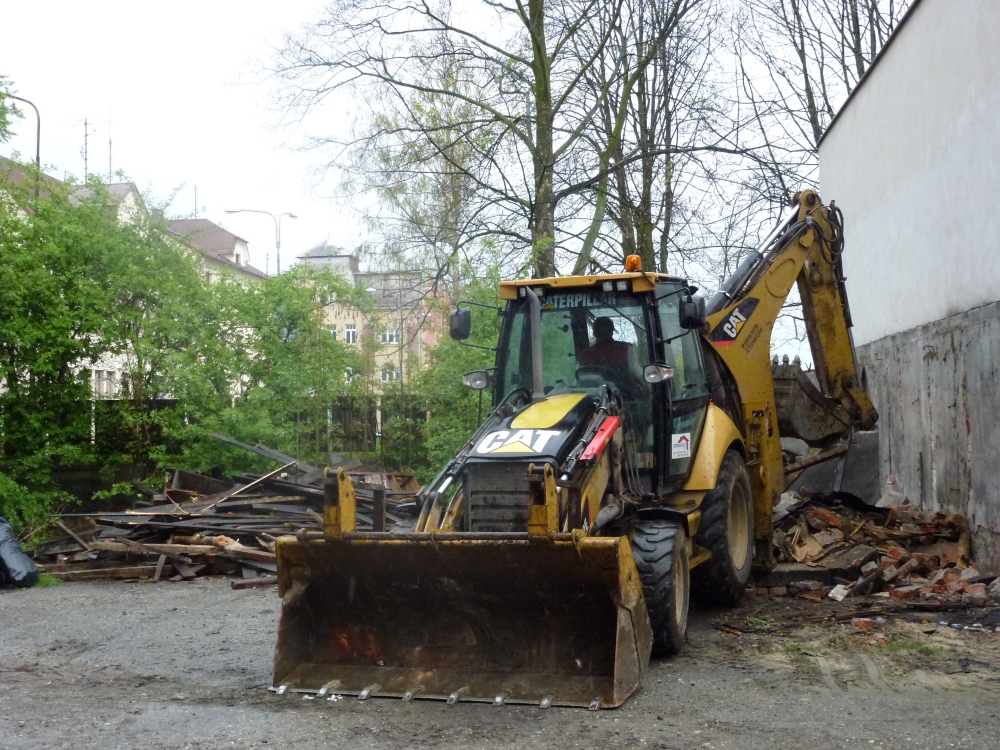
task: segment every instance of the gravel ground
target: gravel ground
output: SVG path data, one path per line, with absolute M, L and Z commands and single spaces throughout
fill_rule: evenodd
M 918 615 L 877 625 L 881 640 L 847 625 L 780 626 L 792 615 L 825 607 L 787 599 L 747 601 L 738 611 L 693 613 L 688 646 L 680 657 L 652 662 L 641 689 L 619 710 L 601 711 L 400 701 L 384 699 L 327 701 L 269 694 L 270 665 L 280 604 L 275 589 L 233 591 L 225 579 L 175 583 L 81 583 L 24 591 L 0 590 L 0 749 L 59 748 L 250 748 L 295 746 L 301 748 L 664 748 L 675 750 L 706 748 L 821 750 L 825 748 L 1000 748 L 1000 635 L 959 631 L 936 624 L 943 615 Z M 719 629 L 722 622 L 753 633 Z

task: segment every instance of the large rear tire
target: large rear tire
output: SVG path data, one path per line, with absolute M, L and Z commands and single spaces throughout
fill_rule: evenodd
M 667 656 L 677 653 L 685 640 L 689 603 L 690 581 L 687 548 L 684 530 L 675 523 L 659 520 L 649 520 L 639 523 L 632 535 L 631 544 L 634 560 L 640 576 L 653 635 L 652 656 Z
M 696 544 L 711 551 L 711 558 L 692 570 L 693 593 L 697 600 L 712 605 L 730 605 L 739 601 L 743 595 L 751 571 L 754 538 L 753 505 L 749 478 L 744 460 L 738 452 L 730 450 L 725 454 L 719 472 L 715 489 L 706 494 L 701 506 L 701 520 L 694 540 Z

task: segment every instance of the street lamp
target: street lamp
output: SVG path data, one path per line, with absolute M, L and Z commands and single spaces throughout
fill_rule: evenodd
M 280 235 L 281 218 L 287 216 L 292 219 L 298 219 L 297 214 L 286 212 L 276 215 L 267 211 L 252 209 L 225 209 L 226 214 L 235 214 L 244 212 L 264 214 L 269 216 L 275 221 L 276 237 L 276 253 L 277 273 L 279 276 L 281 272 L 280 259 Z
M 40 115 L 38 109 L 34 103 L 26 99 L 10 94 L 4 94 L 4 96 L 19 101 L 23 102 L 31 106 L 36 115 L 36 167 L 40 174 Z M 37 201 L 39 195 L 39 190 L 36 183 L 35 197 Z

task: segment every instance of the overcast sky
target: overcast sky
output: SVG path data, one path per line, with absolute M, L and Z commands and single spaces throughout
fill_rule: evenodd
M 309 171 L 317 166 L 318 156 L 295 150 L 305 132 L 278 126 L 279 115 L 269 109 L 267 85 L 257 85 L 259 64 L 285 32 L 319 16 L 324 0 L 173 0 L 164 4 L 107 0 L 84 3 L 61 0 L 4 1 L 0 52 L 0 74 L 11 78 L 17 94 L 35 102 L 42 116 L 41 159 L 48 173 L 60 179 L 66 173 L 83 178 L 84 118 L 90 122 L 90 171 L 108 174 L 109 112 L 113 171 L 121 170 L 144 191 L 150 190 L 161 200 L 183 184 L 169 213 L 188 216 L 195 208 L 195 185 L 200 217 L 211 219 L 249 241 L 252 265 L 275 271 L 274 225 L 270 217 L 251 214 L 225 215 L 224 208 L 247 208 L 296 213 L 299 219 L 282 221 L 282 267 L 287 269 L 296 255 L 325 240 L 351 250 L 365 237 L 352 211 L 327 197 L 333 189 L 316 190 Z M 35 118 L 29 107 L 23 120 L 15 122 L 16 138 L 0 147 L 0 155 L 33 158 L 35 150 Z M 345 132 L 351 113 L 347 109 L 325 116 L 330 122 L 309 122 L 310 131 Z

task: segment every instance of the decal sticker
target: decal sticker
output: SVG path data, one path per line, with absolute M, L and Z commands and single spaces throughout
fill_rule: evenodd
M 671 446 L 671 459 L 676 459 L 689 458 L 691 454 L 691 433 L 680 433 L 672 435 Z
M 637 453 L 636 456 L 637 460 L 636 463 L 639 469 L 650 469 L 654 468 L 654 453 Z
M 754 324 L 750 332 L 741 345 L 744 350 L 749 353 L 761 336 L 763 332 L 761 326 Z
M 572 308 L 582 306 L 590 307 L 601 306 L 604 302 L 601 294 L 592 292 L 569 292 L 563 293 L 550 294 L 541 298 L 540 302 L 544 309 L 557 309 Z
M 524 429 L 520 430 L 501 430 L 487 434 L 480 442 L 475 451 L 480 454 L 529 453 L 540 453 L 551 438 L 560 434 L 559 430 L 545 430 Z
M 758 305 L 760 300 L 750 297 L 742 302 L 733 309 L 718 323 L 709 336 L 710 340 L 718 346 L 730 345 L 734 342 Z

